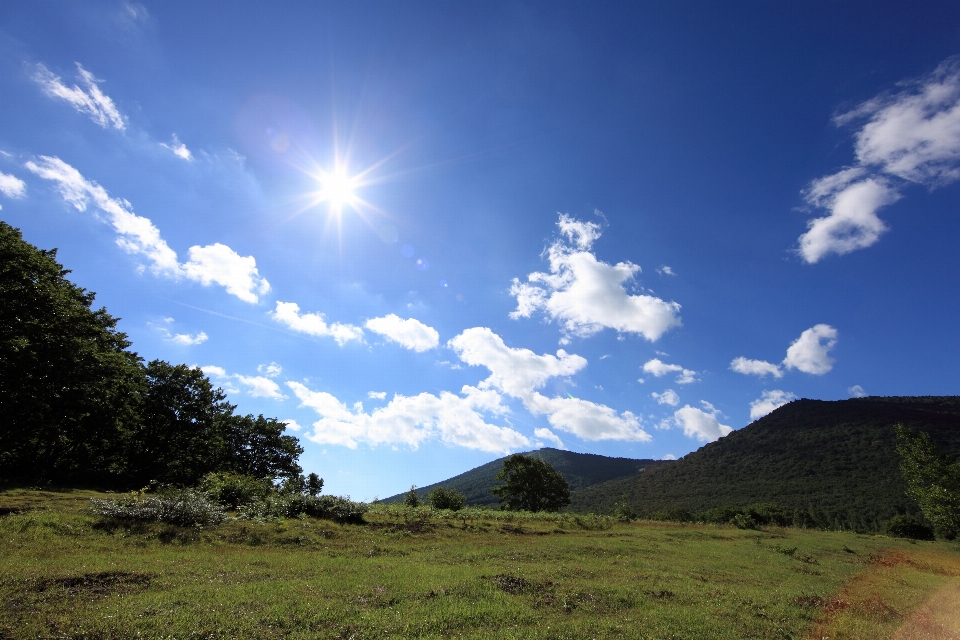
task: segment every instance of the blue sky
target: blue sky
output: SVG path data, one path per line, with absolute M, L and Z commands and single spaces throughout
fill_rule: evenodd
M 143 357 L 200 366 L 242 411 L 285 419 L 304 447 L 303 466 L 325 478 L 327 491 L 370 500 L 441 480 L 505 454 L 545 446 L 634 458 L 681 457 L 793 398 L 841 399 L 859 395 L 958 394 L 958 241 L 960 229 L 960 6 L 950 3 L 634 3 L 597 8 L 567 3 L 81 3 L 8 2 L 0 5 L 0 214 L 37 247 L 56 248 L 76 283 L 96 292 Z

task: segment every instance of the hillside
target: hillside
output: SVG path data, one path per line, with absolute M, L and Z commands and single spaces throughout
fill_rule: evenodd
M 665 461 L 607 457 L 593 454 L 577 453 L 550 448 L 544 448 L 539 450 L 522 454 L 541 459 L 548 463 L 561 473 L 570 485 L 572 492 L 613 480 L 632 477 L 641 471 L 663 465 Z M 473 505 L 498 505 L 497 498 L 491 492 L 492 488 L 501 484 L 494 477 L 502 468 L 505 457 L 493 461 L 451 478 L 425 487 L 417 487 L 417 494 L 424 500 L 430 491 L 440 486 L 461 491 L 466 495 L 468 504 Z M 402 501 L 404 494 L 398 494 L 379 501 L 385 503 L 394 503 Z
M 960 454 L 960 396 L 941 397 L 875 397 L 838 401 L 796 400 L 757 421 L 670 464 L 652 469 L 638 477 L 616 479 L 573 492 L 571 510 L 583 512 L 610 512 L 624 495 L 633 508 L 645 516 L 680 508 L 695 512 L 720 507 L 766 502 L 798 510 L 810 525 L 875 530 L 896 513 L 919 513 L 916 505 L 904 495 L 893 424 L 901 422 L 913 431 L 926 431 L 941 450 L 952 455 Z

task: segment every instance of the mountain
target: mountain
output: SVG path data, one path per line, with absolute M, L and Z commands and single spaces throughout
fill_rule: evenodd
M 625 495 L 627 503 L 642 515 L 681 510 L 697 512 L 724 507 L 768 503 L 795 510 L 796 521 L 820 527 L 877 530 L 889 518 L 899 513 L 919 514 L 918 506 L 904 495 L 905 487 L 900 472 L 893 425 L 900 422 L 913 431 L 926 431 L 941 451 L 953 455 L 960 454 L 960 396 L 930 397 L 873 397 L 836 401 L 798 400 L 783 406 L 755 422 L 689 454 L 673 464 L 663 465 L 637 476 L 620 478 L 583 488 L 572 495 L 571 511 L 610 513 Z
M 542 449 L 521 454 L 544 460 L 564 476 L 573 491 L 580 490 L 616 479 L 631 478 L 641 472 L 663 465 L 666 461 L 608 457 L 594 454 L 577 453 L 550 448 Z M 506 457 L 491 462 L 444 481 L 416 489 L 418 496 L 424 500 L 431 490 L 441 486 L 447 489 L 455 489 L 465 493 L 469 505 L 498 505 L 498 499 L 491 493 L 492 488 L 501 484 L 495 477 L 502 467 Z M 404 493 L 380 500 L 384 503 L 397 503 L 403 501 Z

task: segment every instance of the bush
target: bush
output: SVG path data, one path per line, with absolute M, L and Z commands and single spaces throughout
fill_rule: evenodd
M 272 491 L 272 483 L 267 479 L 259 479 L 246 475 L 231 473 L 218 472 L 207 474 L 202 480 L 199 487 L 210 499 L 225 507 L 236 510 L 242 506 L 254 504 L 256 502 L 265 500 Z
M 421 506 L 423 503 L 416 491 L 415 485 L 412 485 L 409 491 L 405 494 L 403 502 L 406 506 L 415 508 Z
M 899 515 L 894 517 L 885 524 L 885 534 L 895 537 L 919 540 L 934 540 L 934 532 L 932 528 L 924 524 L 912 516 L 906 515 Z
M 739 529 L 745 529 L 760 530 L 760 524 L 748 513 L 738 513 L 731 519 L 730 523 L 735 525 Z
M 190 489 L 184 489 L 157 496 L 145 497 L 141 491 L 123 497 L 112 499 L 91 499 L 92 509 L 95 514 L 112 520 L 136 522 L 159 522 L 182 526 L 213 525 L 221 523 L 225 518 L 224 510 L 220 505 L 210 502 L 204 493 Z
M 618 504 L 612 515 L 617 520 L 621 522 L 629 522 L 638 519 L 639 516 L 637 512 L 624 501 Z
M 446 489 L 439 487 L 429 493 L 427 500 L 432 507 L 438 509 L 448 509 L 453 511 L 457 511 L 463 508 L 466 503 L 466 496 L 461 492 L 454 489 Z
M 362 523 L 364 515 L 370 507 L 365 503 L 352 501 L 347 498 L 335 496 L 312 496 L 308 494 L 275 494 L 263 500 L 240 508 L 241 517 L 252 518 L 295 517 L 305 516 L 333 520 L 340 523 Z

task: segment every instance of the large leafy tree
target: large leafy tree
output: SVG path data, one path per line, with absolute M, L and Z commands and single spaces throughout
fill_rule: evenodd
M 506 483 L 492 490 L 506 510 L 548 511 L 556 511 L 570 503 L 570 494 L 569 485 L 562 475 L 550 465 L 542 460 L 516 454 L 505 460 L 503 467 L 495 478 Z
M 927 433 L 914 434 L 902 425 L 895 425 L 898 441 L 897 450 L 902 457 L 901 470 L 908 486 L 907 494 L 918 503 L 924 515 L 934 526 L 940 534 L 953 539 L 960 530 L 960 459 L 943 455 L 931 441 Z
M 116 330 L 117 321 L 102 308 L 92 310 L 95 294 L 71 283 L 66 277 L 69 272 L 56 261 L 56 250 L 40 250 L 23 240 L 20 231 L 0 221 L 0 411 L 5 426 L 0 430 L 0 468 L 5 477 L 28 477 L 62 481 L 82 477 L 108 475 L 125 426 L 136 421 L 138 397 L 144 386 L 139 357 L 126 349 L 131 345 L 124 334 Z

